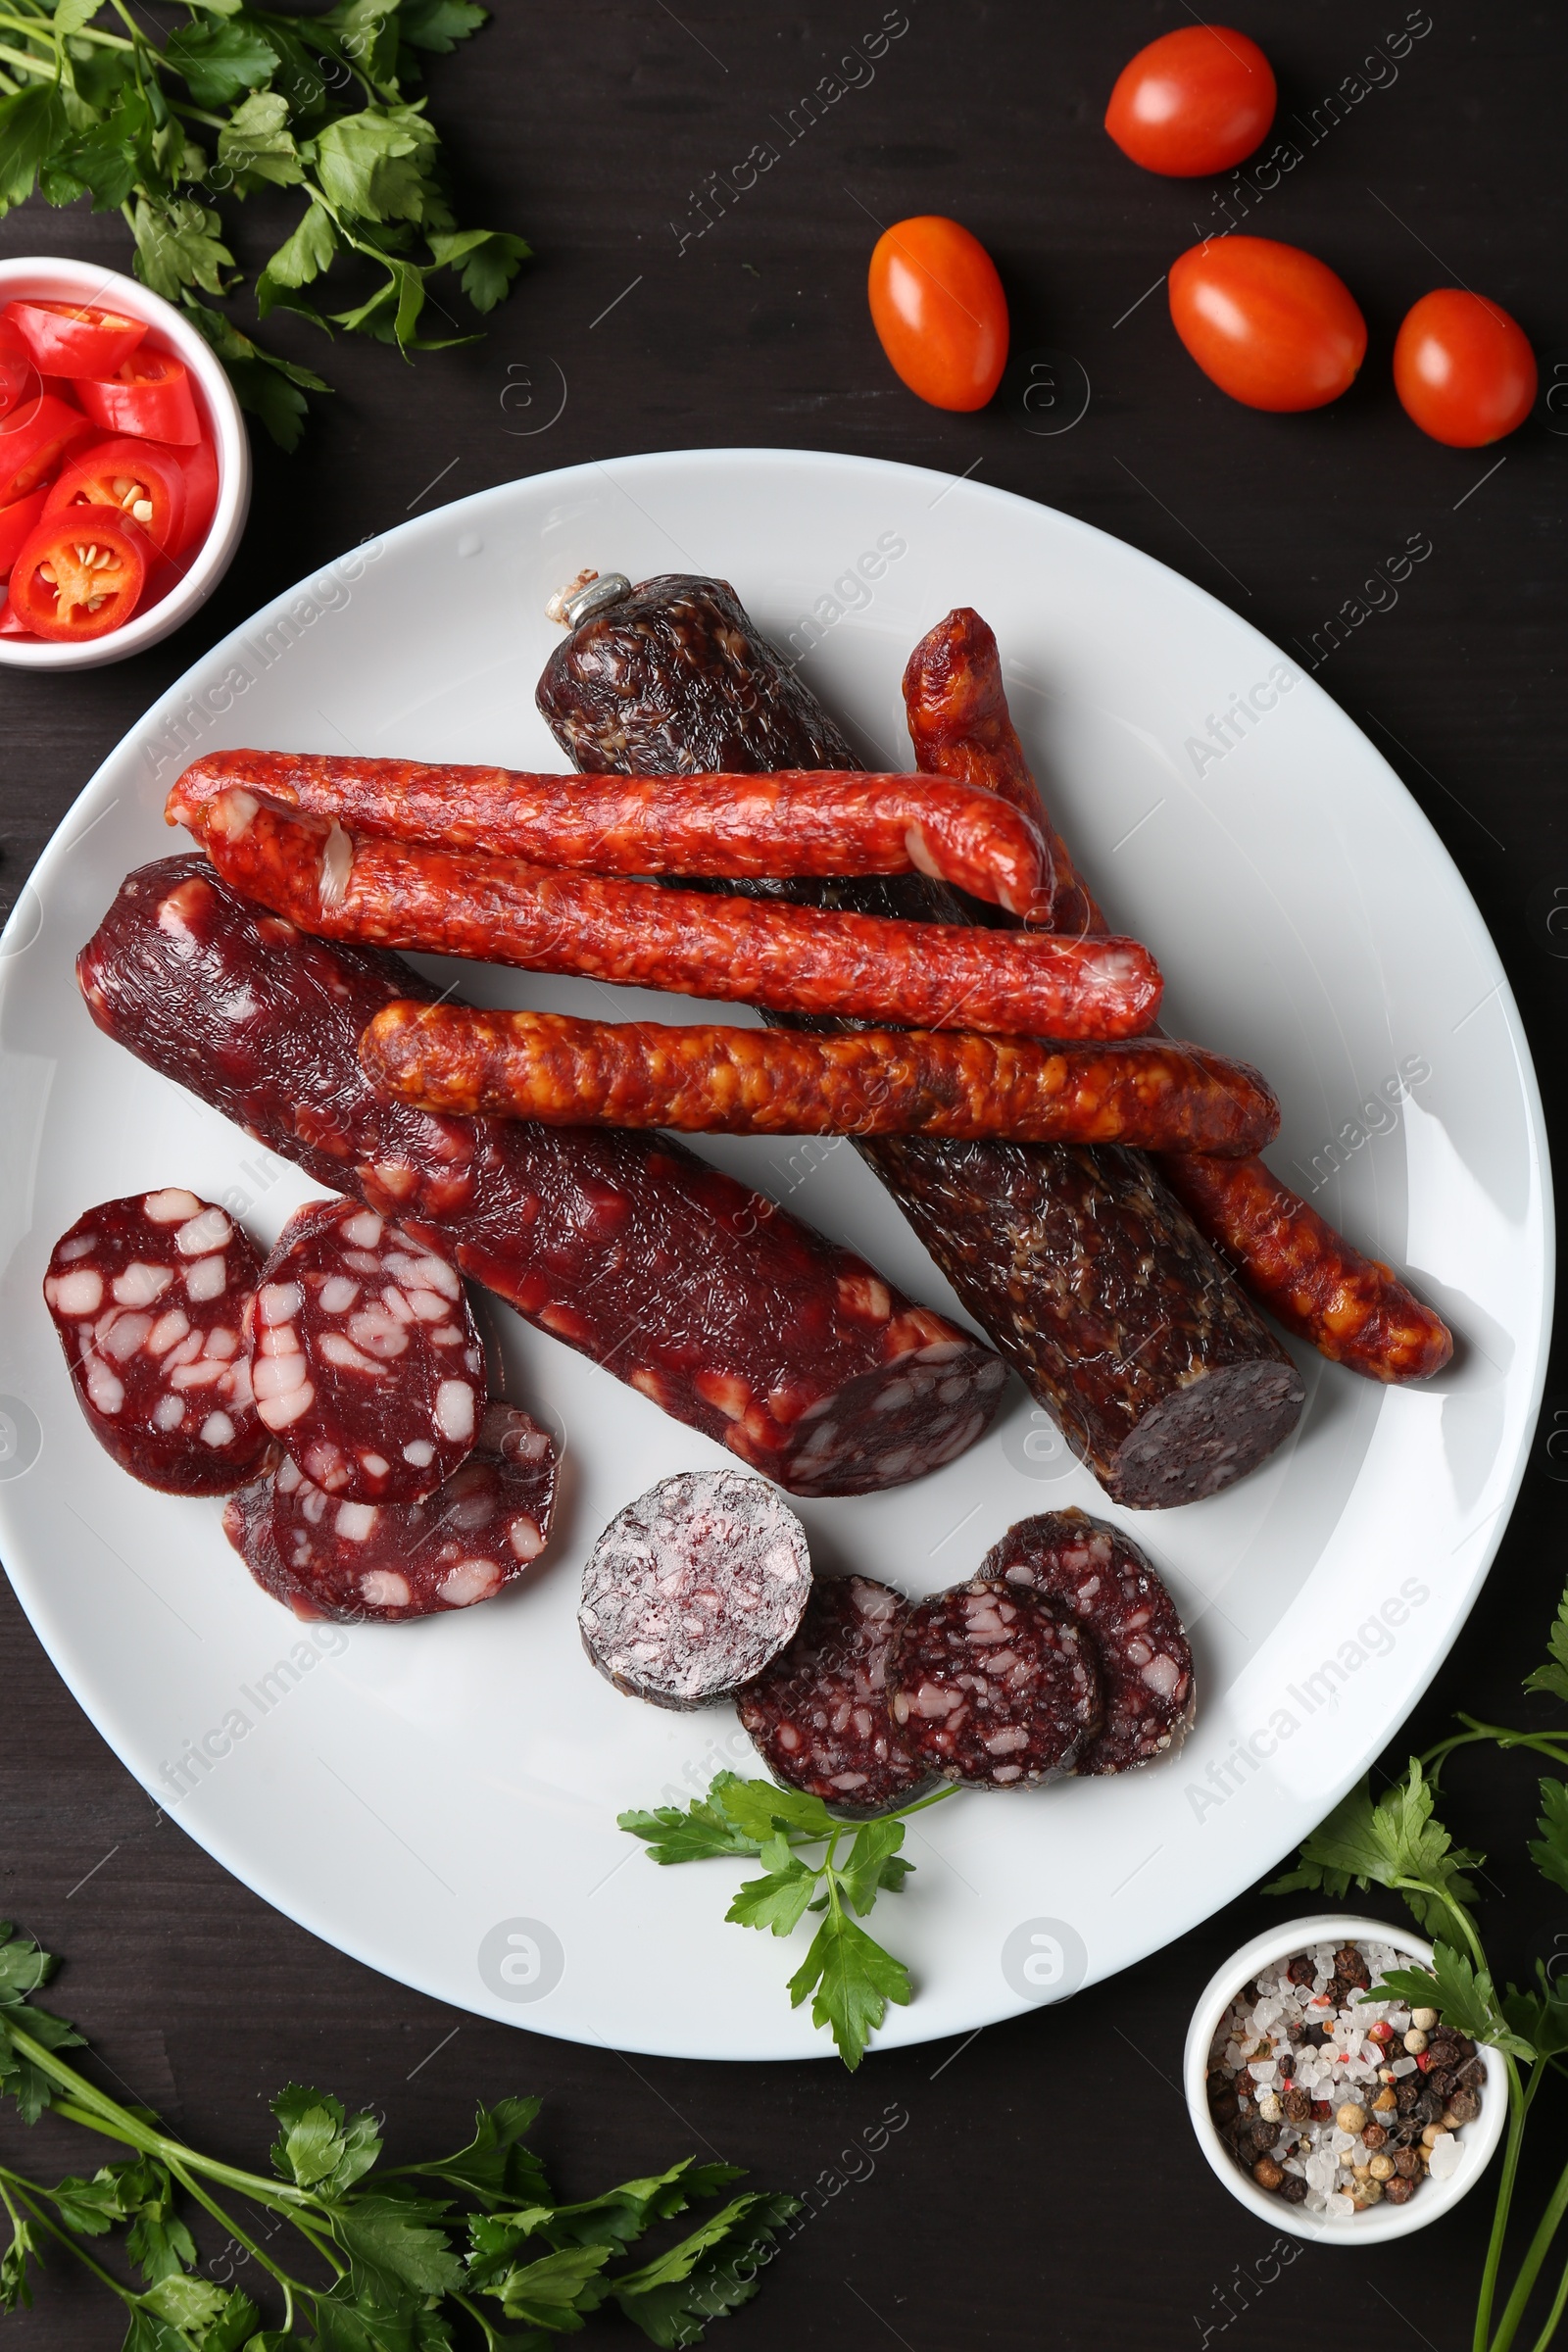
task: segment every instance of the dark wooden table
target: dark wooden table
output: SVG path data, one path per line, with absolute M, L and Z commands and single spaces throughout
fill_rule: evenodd
M 1465 873 L 1509 968 L 1554 1123 L 1564 1116 L 1563 955 L 1544 918 L 1568 868 L 1562 469 L 1568 421 L 1544 397 L 1568 372 L 1560 97 L 1568 22 L 1554 6 L 1432 0 L 1433 15 L 1334 0 L 1252 0 L 1240 19 L 1275 61 L 1298 164 L 1250 205 L 1249 228 L 1311 247 L 1349 279 L 1372 328 L 1362 380 L 1328 412 L 1274 419 L 1230 405 L 1178 349 L 1157 281 L 1172 256 L 1223 220 L 1219 189 L 1136 172 L 1099 127 L 1113 74 L 1139 44 L 1195 12 L 1126 0 L 747 8 L 729 0 L 591 0 L 551 13 L 500 0 L 496 23 L 429 77 L 470 218 L 521 228 L 539 254 L 484 342 L 406 367 L 380 346 L 320 348 L 295 320 L 276 339 L 336 383 L 293 459 L 259 444 L 257 497 L 241 558 L 200 619 L 152 654 L 72 681 L 0 672 L 0 892 L 8 906 L 73 797 L 139 712 L 207 646 L 296 576 L 431 502 L 590 457 L 680 446 L 763 443 L 851 451 L 962 471 L 1069 511 L 1157 556 L 1296 651 L 1415 532 L 1433 547 L 1393 607 L 1366 617 L 1316 674 L 1389 756 Z M 266 1908 L 164 1818 L 76 1710 L 6 1591 L 0 1789 L 4 1908 L 70 1959 L 59 1994 L 120 2077 L 201 2143 L 253 2162 L 265 2147 L 267 2096 L 293 2076 L 385 2109 L 396 2148 L 454 2145 L 478 2094 L 544 2093 L 543 2148 L 572 2192 L 713 2149 L 821 2206 L 732 2331 L 736 2346 L 1103 2347 L 1369 2341 L 1437 2349 L 1465 2345 L 1491 2199 L 1477 2192 L 1446 2227 L 1375 2253 L 1307 2250 L 1292 2265 L 1205 2172 L 1176 2086 L 1191 2002 L 1222 1956 L 1280 1911 L 1257 1892 L 1116 1982 L 971 2040 L 874 2059 L 853 2080 L 834 2063 L 746 2068 L 635 2060 L 520 2034 L 446 2009 L 360 1968 Z M 874 224 L 931 209 L 961 217 L 999 260 L 1021 360 L 989 412 L 969 418 L 923 409 L 895 382 L 870 333 L 862 286 Z M 1495 296 L 1523 321 L 1544 361 L 1538 415 L 1499 450 L 1454 454 L 1418 436 L 1394 400 L 1389 346 L 1409 302 L 1456 278 Z M 1517 1510 L 1462 1645 L 1385 1761 L 1433 1740 L 1457 1704 L 1515 1721 L 1563 1579 L 1561 1487 L 1545 1452 L 1560 1370 Z M 1534 1789 L 1528 1766 L 1499 1759 L 1455 1771 L 1446 1803 L 1457 1835 L 1490 1851 L 1482 1907 L 1491 1946 L 1509 1975 L 1565 1946 L 1568 1907 L 1524 1862 Z M 34 2313 L 8 2326 L 34 2352 L 119 2341 L 109 2299 L 55 2271 Z M 27 205 L 0 224 L 0 252 L 75 254 L 125 267 L 120 222 Z M 1049 352 L 1086 371 L 1093 398 L 1073 429 L 1040 436 L 1020 397 L 1028 360 Z M 883 26 L 895 37 L 791 143 L 780 120 Z M 716 189 L 762 140 L 782 151 L 754 190 Z M 897 2126 L 869 2170 L 861 2136 L 891 2110 Z M 264 252 L 262 220 L 241 224 L 242 250 Z

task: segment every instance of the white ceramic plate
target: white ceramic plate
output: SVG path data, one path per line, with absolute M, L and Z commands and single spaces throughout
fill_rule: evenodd
M 581 1656 L 573 1617 L 580 1562 L 600 1526 L 656 1478 L 731 1458 L 560 1345 L 500 1312 L 513 1394 L 564 1428 L 568 1468 L 557 1541 L 528 1586 L 485 1608 L 404 1627 L 305 1632 L 254 1587 L 221 1539 L 217 1505 L 161 1497 L 119 1472 L 80 1419 L 38 1290 L 53 1239 L 94 1200 L 174 1181 L 230 1203 L 265 1247 L 313 1187 L 92 1029 L 71 964 L 129 867 L 187 846 L 161 825 L 162 795 L 193 750 L 240 744 L 561 766 L 532 692 L 553 642 L 545 599 L 582 567 L 724 574 L 880 765 L 906 763 L 898 678 L 913 641 L 955 603 L 977 605 L 1000 635 L 1015 715 L 1054 808 L 1115 919 L 1153 944 L 1167 977 L 1170 1027 L 1267 1067 L 1286 1107 L 1275 1161 L 1361 1245 L 1407 1268 L 1461 1335 L 1455 1365 L 1424 1389 L 1389 1393 L 1305 1355 L 1309 1402 L 1295 1443 L 1231 1493 L 1187 1509 L 1127 1517 L 1173 1586 L 1199 1657 L 1200 1722 L 1181 1756 L 1136 1775 L 1013 1795 L 960 1794 L 910 1831 L 916 1876 L 874 1926 L 914 1967 L 918 1996 L 885 2033 L 898 2043 L 965 2032 L 1127 1966 L 1202 1919 L 1281 1856 L 1358 1775 L 1421 1693 L 1465 1619 L 1514 1500 L 1541 1396 L 1551 1284 L 1551 1199 L 1541 1109 L 1524 1037 L 1494 948 L 1442 845 L 1374 748 L 1297 665 L 1195 587 L 1113 540 L 1045 508 L 918 470 L 807 453 L 724 451 L 651 456 L 536 476 L 416 519 L 301 585 L 202 660 L 105 763 L 38 866 L 0 947 L 0 1547 L 32 1624 L 90 1717 L 155 1797 L 228 1869 L 318 1936 L 443 2000 L 548 2034 L 673 2054 L 772 2059 L 826 2051 L 783 1989 L 798 1953 L 723 1923 L 734 1865 L 656 1869 L 615 1827 L 616 1810 L 695 1791 L 716 1767 L 752 1761 L 730 1709 L 680 1717 L 619 1698 Z M 801 1504 L 819 1568 L 857 1567 L 920 1593 L 961 1578 L 1015 1517 L 1071 1502 L 1107 1509 L 1016 1387 L 994 1435 L 950 1469 L 888 1495 Z M 953 1312 L 946 1287 L 853 1149 L 714 1140 L 710 1152 Z M 480 970 L 467 985 L 492 1000 L 605 1013 L 603 990 Z M 1224 752 L 1213 724 L 1244 695 L 1252 707 Z

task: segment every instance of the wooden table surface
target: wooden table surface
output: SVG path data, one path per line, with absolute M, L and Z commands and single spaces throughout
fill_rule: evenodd
M 1327 412 L 1276 419 L 1229 404 L 1177 347 L 1158 281 L 1171 257 L 1224 218 L 1219 187 L 1137 172 L 1099 127 L 1114 72 L 1141 43 L 1195 12 L 1132 0 L 905 0 L 746 8 L 733 1 L 590 0 L 555 12 L 500 0 L 495 23 L 429 75 L 468 218 L 523 230 L 538 252 L 483 342 L 406 366 L 382 346 L 319 345 L 301 321 L 276 320 L 278 342 L 333 380 L 294 458 L 259 443 L 256 504 L 240 559 L 197 621 L 141 658 L 72 680 L 0 672 L 0 896 L 8 906 L 77 791 L 135 718 L 201 651 L 293 579 L 410 513 L 521 474 L 635 450 L 760 443 L 855 452 L 963 472 L 1075 514 L 1174 566 L 1296 652 L 1414 533 L 1433 547 L 1391 607 L 1370 613 L 1316 674 L 1389 757 L 1455 858 L 1494 934 L 1524 1014 L 1553 1125 L 1564 1113 L 1562 1025 L 1567 965 L 1544 918 L 1568 873 L 1563 499 L 1568 421 L 1545 398 L 1568 373 L 1561 114 L 1568 19 L 1552 5 L 1251 0 L 1239 19 L 1274 61 L 1298 163 L 1246 204 L 1248 229 L 1310 246 L 1351 282 L 1372 330 L 1362 380 Z M 456 2145 L 477 2095 L 543 2093 L 542 2147 L 570 2193 L 713 2150 L 820 2207 L 722 2340 L 760 2351 L 809 2344 L 1104 2348 L 1366 2341 L 1446 2351 L 1465 2343 L 1492 2198 L 1476 2193 L 1444 2228 L 1361 2256 L 1308 2247 L 1291 2264 L 1201 2164 L 1177 2087 L 1187 2016 L 1212 1967 L 1280 1909 L 1256 1891 L 1121 1979 L 972 2039 L 875 2058 L 853 2080 L 834 2063 L 743 2067 L 634 2059 L 522 2034 L 447 2009 L 359 1967 L 265 1907 L 166 1819 L 77 1711 L 6 1589 L 0 1718 L 0 1902 L 70 1962 L 57 1993 L 120 2078 L 201 2144 L 254 2162 L 267 2144 L 266 2098 L 292 2077 L 384 2108 L 395 2149 Z M 997 257 L 1010 299 L 1016 362 L 991 409 L 963 417 L 921 407 L 895 382 L 868 328 L 863 274 L 876 224 L 931 209 L 961 217 Z M 1538 414 L 1499 449 L 1450 453 L 1418 435 L 1393 397 L 1389 346 L 1409 302 L 1455 279 L 1494 295 L 1522 320 L 1544 362 Z M 1545 1454 L 1559 1372 L 1512 1523 L 1463 1642 L 1385 1762 L 1434 1740 L 1457 1704 L 1515 1721 L 1564 1576 L 1560 1473 Z M 1525 1863 L 1535 1794 L 1529 1766 L 1495 1757 L 1455 1771 L 1445 1802 L 1456 1834 L 1490 1852 L 1481 1909 L 1492 1950 L 1513 1976 L 1568 1945 L 1568 1906 Z M 34 2312 L 6 2326 L 32 2352 L 118 2343 L 113 2305 L 54 2268 Z M 51 252 L 127 266 L 119 220 L 28 204 L 0 223 L 0 254 Z M 1043 435 L 1021 393 L 1040 358 L 1092 396 L 1072 428 Z M 780 158 L 752 190 L 718 196 L 712 183 L 771 139 Z M 779 124 L 831 73 L 842 93 L 790 142 Z M 239 244 L 253 258 L 281 218 L 247 205 Z

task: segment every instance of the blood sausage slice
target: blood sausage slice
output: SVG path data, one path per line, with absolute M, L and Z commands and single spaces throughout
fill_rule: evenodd
M 888 1671 L 892 1716 L 912 1753 L 945 1778 L 991 1788 L 1038 1785 L 1070 1770 L 1101 1725 L 1101 1683 L 1090 1644 L 1080 1629 L 1040 1594 L 999 1580 L 980 1578 L 915 1604 L 898 1631 Z
M 803 1621 L 793 1641 L 764 1672 L 736 1695 L 740 1719 L 775 1778 L 852 1817 L 870 1817 L 906 1801 L 934 1780 L 933 1768 L 912 1755 L 890 1716 L 885 1675 L 891 1644 L 908 1603 L 894 1589 L 871 1579 L 853 1576 L 820 1579 L 813 1585 Z
M 1145 1763 L 1179 1744 L 1193 1721 L 1195 1698 L 1192 1650 L 1171 1595 L 1148 1557 L 1122 1531 L 1072 1508 L 1020 1520 L 987 1554 L 980 1568 L 984 1577 L 1040 1592 L 1072 1614 L 1093 1643 L 1104 1692 L 1103 1726 L 1080 1755 L 1075 1769 L 1083 1775 L 1114 1774 Z

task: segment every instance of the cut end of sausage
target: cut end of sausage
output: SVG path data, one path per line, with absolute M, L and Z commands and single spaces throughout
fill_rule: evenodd
M 1130 1508 L 1165 1508 L 1200 1500 L 1234 1484 L 1270 1456 L 1296 1429 L 1306 1397 L 1299 1372 L 1289 1360 L 1243 1362 L 1205 1371 L 1148 1410 L 1102 1476 L 1110 1498 Z

